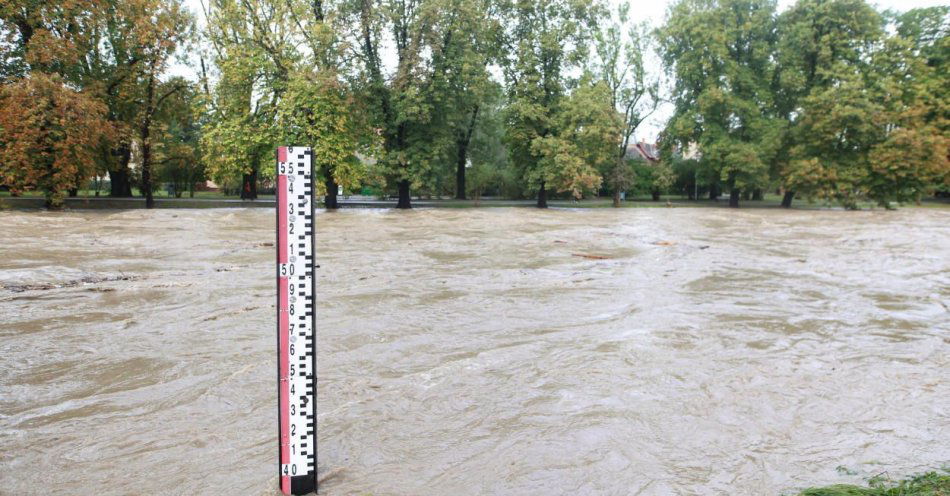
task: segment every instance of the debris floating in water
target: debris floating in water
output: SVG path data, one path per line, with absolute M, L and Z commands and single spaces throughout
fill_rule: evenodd
M 100 277 L 90 276 L 79 279 L 58 283 L 13 284 L 0 285 L 0 288 L 8 290 L 17 293 L 36 290 L 49 290 L 63 288 L 74 287 L 87 284 L 95 284 L 104 282 L 125 281 L 129 281 L 139 279 L 139 276 L 125 275 L 113 276 Z
M 609 259 L 610 257 L 599 255 L 588 254 L 578 253 L 572 253 L 572 256 L 580 257 L 590 259 L 602 260 Z

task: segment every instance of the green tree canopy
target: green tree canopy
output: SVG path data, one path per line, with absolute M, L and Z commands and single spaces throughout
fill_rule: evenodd
M 774 68 L 772 55 L 775 42 L 775 0 L 680 0 L 670 7 L 665 24 L 659 31 L 661 51 L 668 68 L 675 77 L 673 92 L 674 113 L 664 132 L 664 139 L 686 148 L 692 141 L 699 144 L 705 166 L 711 168 L 730 190 L 730 206 L 738 206 L 740 190 L 765 186 L 768 176 L 768 165 L 777 151 L 782 126 L 768 111 L 772 104 L 771 78 Z
M 561 108 L 570 83 L 568 75 L 571 69 L 578 66 L 585 56 L 594 21 L 600 14 L 598 6 L 590 1 L 543 0 L 534 2 L 520 1 L 513 4 L 508 14 L 512 20 L 506 35 L 506 44 L 510 50 L 505 65 L 505 76 L 508 87 L 507 140 L 513 164 L 522 171 L 522 176 L 528 188 L 537 188 L 538 207 L 547 207 L 547 187 L 575 189 L 570 184 L 590 183 L 588 165 L 579 164 L 573 145 L 558 136 L 558 125 L 565 122 Z

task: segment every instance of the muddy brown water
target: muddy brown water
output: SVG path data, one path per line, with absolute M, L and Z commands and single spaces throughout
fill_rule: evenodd
M 881 212 L 684 209 L 568 210 L 489 209 L 484 210 L 348 211 L 318 215 L 318 277 L 319 460 L 323 495 L 786 494 L 811 484 L 853 482 L 886 471 L 896 477 L 950 463 L 950 211 L 921 209 Z M 276 494 L 276 407 L 274 313 L 273 212 L 249 210 L 0 213 L 0 431 L 0 494 Z

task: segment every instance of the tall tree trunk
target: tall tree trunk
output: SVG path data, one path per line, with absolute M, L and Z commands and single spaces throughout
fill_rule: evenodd
M 250 174 L 242 174 L 241 200 L 257 200 L 257 168 L 255 167 Z
M 466 176 L 467 151 L 476 124 L 480 106 L 476 105 L 473 109 L 467 128 L 456 136 L 457 153 L 456 174 L 456 199 L 462 200 L 466 199 Z
M 457 145 L 456 181 L 456 193 L 455 198 L 461 200 L 466 200 L 466 176 L 467 148 L 467 144 L 463 145 L 460 141 Z
M 54 171 L 52 158 L 54 155 L 53 147 L 50 142 L 45 148 L 45 153 L 42 155 L 48 158 L 45 161 L 45 173 L 40 184 L 41 188 L 44 192 L 45 202 L 45 208 L 52 210 L 59 210 L 63 208 L 64 204 L 63 192 L 54 179 Z M 46 129 L 48 129 L 48 121 L 44 119 L 43 123 L 40 127 L 40 133 L 44 134 Z
M 653 190 L 652 189 L 651 194 L 652 201 L 659 201 L 661 196 L 660 191 L 658 190 Z
M 155 64 L 154 59 L 150 65 L 151 70 L 149 74 L 149 78 L 146 91 L 146 106 L 144 110 L 144 114 L 140 129 L 140 135 L 142 158 L 141 166 L 142 168 L 142 192 L 146 199 L 146 209 L 154 208 L 154 201 L 152 189 L 150 127 L 152 117 L 154 113 L 154 88 L 156 80 L 155 71 Z
M 114 170 L 109 169 L 110 185 L 110 197 L 132 197 L 132 190 L 129 165 L 131 158 L 131 147 L 124 143 L 118 150 L 120 157 L 119 166 Z
M 151 209 L 154 205 L 151 164 L 151 147 L 150 134 L 151 122 L 164 100 L 176 91 L 180 90 L 182 86 L 176 86 L 157 99 L 155 93 L 158 82 L 159 59 L 152 58 L 149 63 L 148 79 L 145 104 L 140 130 L 140 136 L 142 151 L 142 182 L 143 194 L 146 199 L 146 208 Z
M 545 182 L 541 182 L 538 194 L 537 203 L 537 208 L 548 208 L 547 199 L 547 194 Z
M 396 208 L 401 209 L 411 209 L 410 184 L 409 180 L 403 180 L 398 182 L 398 200 Z
M 755 201 L 762 201 L 763 199 L 763 192 L 761 188 L 755 188 L 752 193 L 752 200 Z
M 325 173 L 325 179 L 326 195 L 324 201 L 325 208 L 328 210 L 333 210 L 338 208 L 338 184 L 336 183 L 331 171 L 327 170 Z
M 154 201 L 152 188 L 151 165 L 151 148 L 148 135 L 147 126 L 143 127 L 142 138 L 143 136 L 142 152 L 142 193 L 146 200 L 146 209 L 154 208 Z
M 610 174 L 611 176 L 611 184 L 613 191 L 613 207 L 617 208 L 621 206 L 621 190 L 628 186 L 626 179 L 624 168 L 625 164 L 624 159 L 627 138 L 624 138 L 621 151 Z
M 730 190 L 729 207 L 734 208 L 739 208 L 739 203 L 741 192 L 739 188 L 732 187 Z
M 795 195 L 795 191 L 787 190 L 784 194 L 781 204 L 782 208 L 791 208 L 792 203 Z
M 151 165 L 151 148 L 149 140 L 149 126 L 143 126 L 141 135 L 142 139 L 142 193 L 146 200 L 146 209 L 154 208 L 154 201 L 152 188 Z
M 720 193 L 719 185 L 714 183 L 710 185 L 709 190 L 709 199 L 712 200 L 717 200 L 721 193 Z

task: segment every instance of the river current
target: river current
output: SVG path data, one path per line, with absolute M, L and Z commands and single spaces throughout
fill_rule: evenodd
M 456 210 L 350 210 L 318 215 L 318 412 L 321 495 L 788 494 L 812 484 L 855 483 L 884 471 L 895 478 L 948 464 L 950 455 L 950 210 L 910 208 L 892 212 L 733 210 L 709 208 L 550 210 L 496 208 Z M 274 213 L 266 210 L 0 212 L 0 494 L 277 494 Z

